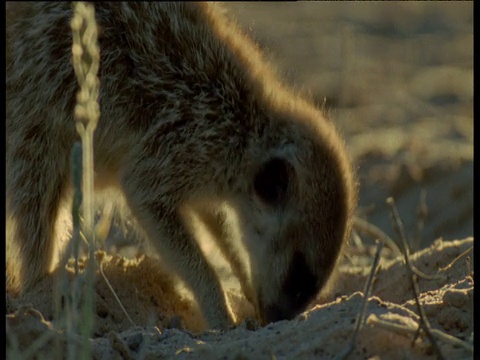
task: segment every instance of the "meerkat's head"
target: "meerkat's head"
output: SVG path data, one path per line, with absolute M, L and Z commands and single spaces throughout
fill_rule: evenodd
M 244 194 L 238 202 L 238 210 L 245 245 L 250 258 L 252 283 L 256 296 L 257 308 L 264 323 L 292 318 L 304 310 L 326 283 L 337 261 L 343 244 L 349 233 L 349 220 L 355 204 L 356 193 L 352 173 L 343 143 L 333 127 L 314 108 L 308 107 L 301 110 L 286 110 L 266 120 L 266 126 L 252 142 L 246 155 L 244 173 L 248 175 L 242 189 Z

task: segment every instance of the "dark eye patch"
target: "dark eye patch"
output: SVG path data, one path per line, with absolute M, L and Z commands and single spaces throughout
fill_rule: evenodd
M 318 291 L 318 279 L 310 269 L 306 263 L 304 255 L 298 252 L 296 252 L 293 257 L 288 270 L 286 279 L 283 284 L 283 290 L 284 292 L 290 300 L 291 307 L 295 312 L 300 311 L 311 301 Z
M 254 189 L 257 195 L 266 203 L 274 206 L 282 203 L 286 196 L 289 183 L 289 168 L 291 165 L 281 158 L 273 158 L 264 163 L 256 175 L 254 181 Z

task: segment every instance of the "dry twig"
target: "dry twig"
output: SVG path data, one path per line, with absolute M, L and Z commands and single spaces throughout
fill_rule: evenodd
M 369 325 L 378 327 L 401 334 L 408 335 L 416 335 L 418 331 L 418 328 L 412 327 L 406 325 L 402 325 L 395 323 L 379 319 L 375 314 L 371 314 L 367 319 L 366 323 Z M 460 347 L 473 353 L 473 346 L 467 342 L 461 340 L 455 337 L 445 333 L 436 329 L 431 329 L 432 334 L 438 339 L 451 344 L 451 345 Z
M 420 242 L 421 234 L 424 228 L 425 223 L 428 213 L 428 208 L 426 204 L 426 192 L 423 188 L 420 193 L 420 197 L 417 212 L 417 220 L 416 224 L 415 233 L 412 240 L 412 246 L 415 252 L 420 249 Z
M 104 272 L 102 259 L 103 261 L 103 256 L 101 255 L 102 256 L 97 256 L 97 264 L 101 275 L 114 297 L 117 302 L 125 315 L 132 326 L 135 326 L 135 324 L 121 301 L 113 288 L 113 287 Z
M 353 222 L 353 226 L 355 230 L 376 239 L 378 239 L 385 243 L 392 251 L 399 255 L 401 254 L 400 248 L 396 242 L 392 239 L 384 232 L 380 228 L 364 220 L 354 216 Z
M 377 248 L 373 264 L 372 265 L 371 272 L 364 289 L 364 299 L 362 304 L 362 308 L 360 312 L 357 316 L 354 333 L 351 341 L 349 345 L 344 352 L 340 354 L 339 359 L 345 359 L 348 357 L 355 347 L 356 341 L 359 333 L 364 324 L 368 300 L 370 298 L 373 282 L 378 266 L 381 252 L 385 243 L 381 241 L 377 241 Z
M 454 264 L 455 263 L 460 259 L 466 255 L 473 250 L 473 246 L 472 246 L 465 251 L 459 255 L 451 262 L 446 266 L 441 268 L 439 268 L 438 272 L 443 272 L 451 268 Z
M 402 253 L 401 247 L 392 239 L 384 232 L 379 228 L 372 224 L 355 216 L 354 221 L 354 228 L 360 232 L 375 238 L 381 240 L 391 249 L 398 255 L 401 255 Z M 431 280 L 444 278 L 442 274 L 429 275 L 424 273 L 412 265 L 412 269 L 415 274 L 420 277 L 426 279 Z M 407 245 L 407 249 L 409 249 L 408 244 Z
M 420 317 L 420 326 L 418 330 L 423 329 L 436 352 L 439 359 L 445 359 L 441 352 L 436 340 L 432 333 L 432 328 L 426 315 L 424 309 L 419 300 L 420 292 L 418 286 L 417 276 L 414 271 L 410 262 L 408 244 L 406 239 L 403 225 L 395 205 L 394 198 L 390 197 L 386 201 L 390 208 L 392 220 L 392 225 L 394 230 L 400 238 L 403 249 L 404 258 L 411 283 L 412 290 L 414 294 L 415 300 Z

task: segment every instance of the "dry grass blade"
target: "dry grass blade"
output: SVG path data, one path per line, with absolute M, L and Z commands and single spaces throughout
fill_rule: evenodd
M 375 314 L 371 314 L 367 319 L 367 324 L 373 326 L 381 328 L 401 334 L 408 335 L 416 335 L 419 329 L 412 327 L 406 326 L 379 319 Z M 435 329 L 431 329 L 432 334 L 437 338 L 443 341 L 462 348 L 468 351 L 473 352 L 473 346 L 467 342 L 457 339 L 457 338 Z
M 401 248 L 398 244 L 379 228 L 372 224 L 368 223 L 368 222 L 357 217 L 354 217 L 354 229 L 369 236 L 380 240 L 384 242 L 391 249 L 397 254 L 400 255 L 402 254 Z M 444 278 L 441 274 L 429 275 L 424 273 L 412 265 L 412 269 L 415 274 L 420 277 L 426 279 L 431 280 Z
M 81 225 L 80 208 L 82 201 L 82 191 L 81 187 L 82 169 L 82 148 L 81 143 L 75 142 L 72 148 L 70 160 L 72 181 L 73 185 L 73 198 L 71 211 L 72 217 L 72 235 L 67 248 L 64 253 L 63 257 L 60 261 L 60 266 L 63 270 L 72 256 L 75 261 L 74 267 L 75 275 L 79 274 L 78 264 L 80 241 L 82 239 L 81 232 Z
M 82 138 L 83 162 L 83 195 L 84 227 L 85 235 L 93 241 L 94 232 L 93 195 L 93 134 L 96 127 L 100 114 L 98 101 L 99 89 L 99 80 L 97 76 L 100 58 L 97 40 L 97 26 L 96 24 L 93 5 L 80 2 L 74 2 L 74 16 L 71 22 L 73 39 L 72 52 L 72 58 L 75 71 L 80 87 L 77 97 L 77 104 L 75 108 L 75 118 L 78 132 Z
M 465 256 L 473 250 L 473 246 L 472 246 L 465 251 L 459 255 L 451 262 L 446 266 L 442 268 L 439 268 L 438 272 L 443 272 L 449 269 L 460 259 Z
M 83 232 L 89 241 L 89 259 L 86 272 L 86 283 L 85 302 L 83 308 L 82 334 L 83 342 L 81 358 L 87 359 L 91 357 L 91 346 L 89 339 L 93 331 L 93 324 L 95 260 L 94 258 L 95 246 L 94 217 L 93 188 L 93 136 L 100 114 L 98 101 L 99 89 L 99 80 L 97 76 L 100 58 L 97 35 L 97 27 L 93 5 L 82 2 L 73 2 L 73 16 L 71 23 L 73 41 L 72 48 L 72 62 L 80 88 L 77 97 L 77 103 L 74 112 L 77 130 L 82 140 L 82 164 L 83 172 L 82 176 L 83 216 Z
M 354 333 L 351 340 L 350 345 L 346 348 L 344 353 L 340 354 L 339 359 L 346 359 L 353 350 L 355 346 L 358 335 L 365 322 L 366 310 L 368 302 L 371 292 L 374 278 L 377 271 L 378 266 L 380 258 L 380 255 L 384 245 L 384 242 L 380 241 L 377 241 L 377 248 L 374 260 L 369 277 L 365 286 L 364 293 L 364 299 L 362 304 L 362 308 L 360 312 L 357 316 Z
M 120 307 L 125 315 L 132 326 L 135 326 L 135 324 L 121 301 L 113 288 L 113 287 L 105 274 L 103 269 L 102 256 L 98 256 L 97 258 L 97 262 L 100 272 L 101 275 Z
M 353 221 L 353 225 L 354 229 L 361 233 L 363 233 L 373 238 L 381 240 L 383 242 L 392 250 L 397 254 L 401 254 L 401 250 L 397 243 L 379 228 L 372 224 L 364 220 L 357 217 L 354 217 Z
M 420 328 L 424 330 L 436 352 L 439 359 L 445 359 L 432 333 L 432 329 L 423 307 L 419 300 L 420 292 L 418 287 L 417 276 L 412 268 L 409 256 L 409 250 L 404 231 L 403 225 L 395 205 L 394 199 L 390 197 L 386 200 L 391 212 L 392 222 L 394 230 L 400 238 L 403 248 L 403 253 L 407 269 L 411 283 L 412 290 L 414 294 L 415 300 L 421 321 L 420 324 Z
M 417 220 L 416 224 L 415 233 L 413 237 L 412 244 L 413 250 L 416 251 L 420 249 L 420 242 L 421 234 L 424 228 L 426 219 L 428 214 L 428 208 L 426 204 L 426 191 L 422 190 L 420 194 L 420 198 L 418 207 L 417 212 Z
M 80 206 L 82 202 L 81 180 L 82 162 L 82 156 L 81 158 L 82 151 L 81 144 L 76 141 L 72 149 L 71 159 L 72 169 L 72 175 L 74 191 L 73 201 L 72 208 L 72 216 L 73 230 L 71 243 L 73 247 L 73 254 L 75 261 L 75 274 L 78 275 L 78 260 L 79 254 L 80 232 Z
M 364 293 L 364 301 L 362 306 L 362 310 L 359 317 L 358 316 L 355 330 L 356 332 L 354 340 L 356 337 L 356 335 L 363 325 L 364 323 L 366 310 L 366 306 L 368 302 L 368 298 L 370 297 L 372 289 L 373 284 L 373 280 L 377 271 L 380 258 L 380 255 L 384 245 L 384 243 L 378 240 L 377 247 L 375 257 L 369 277 L 365 286 Z

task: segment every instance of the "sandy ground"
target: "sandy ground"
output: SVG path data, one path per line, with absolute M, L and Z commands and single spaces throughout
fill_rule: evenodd
M 228 4 L 229 9 L 268 53 L 286 79 L 325 108 L 345 136 L 352 159 L 358 170 L 360 202 L 357 214 L 395 239 L 386 202 L 387 197 L 394 196 L 412 251 L 412 263 L 421 271 L 436 278 L 418 280 L 420 299 L 432 328 L 461 340 L 437 339 L 438 348 L 446 359 L 471 359 L 473 344 L 473 71 L 473 3 L 301 3 Z M 350 345 L 356 320 L 364 301 L 363 291 L 370 273 L 376 247 L 371 239 L 358 232 L 352 239 L 341 262 L 332 293 L 318 298 L 306 312 L 293 320 L 274 323 L 262 328 L 252 321 L 253 309 L 241 294 L 237 283 L 229 277 L 228 268 L 220 264 L 232 310 L 239 320 L 240 326 L 225 332 L 203 331 L 203 321 L 196 306 L 174 278 L 151 256 L 139 255 L 131 259 L 107 255 L 103 257 L 103 271 L 135 325 L 130 322 L 116 301 L 102 276 L 98 275 L 95 287 L 95 331 L 90 343 L 95 359 L 162 359 L 166 358 L 223 359 L 340 359 Z M 438 354 L 424 333 L 415 338 L 415 331 L 421 322 L 403 257 L 392 249 L 384 247 L 366 310 L 367 323 L 359 333 L 350 359 L 436 359 Z M 55 273 L 25 297 L 14 299 L 7 296 L 6 312 L 7 338 L 7 358 L 52 358 L 52 354 L 67 356 L 69 343 L 74 352 L 81 348 L 78 338 L 68 339 L 55 318 L 56 278 Z M 378 319 L 403 327 L 399 330 L 379 325 Z

